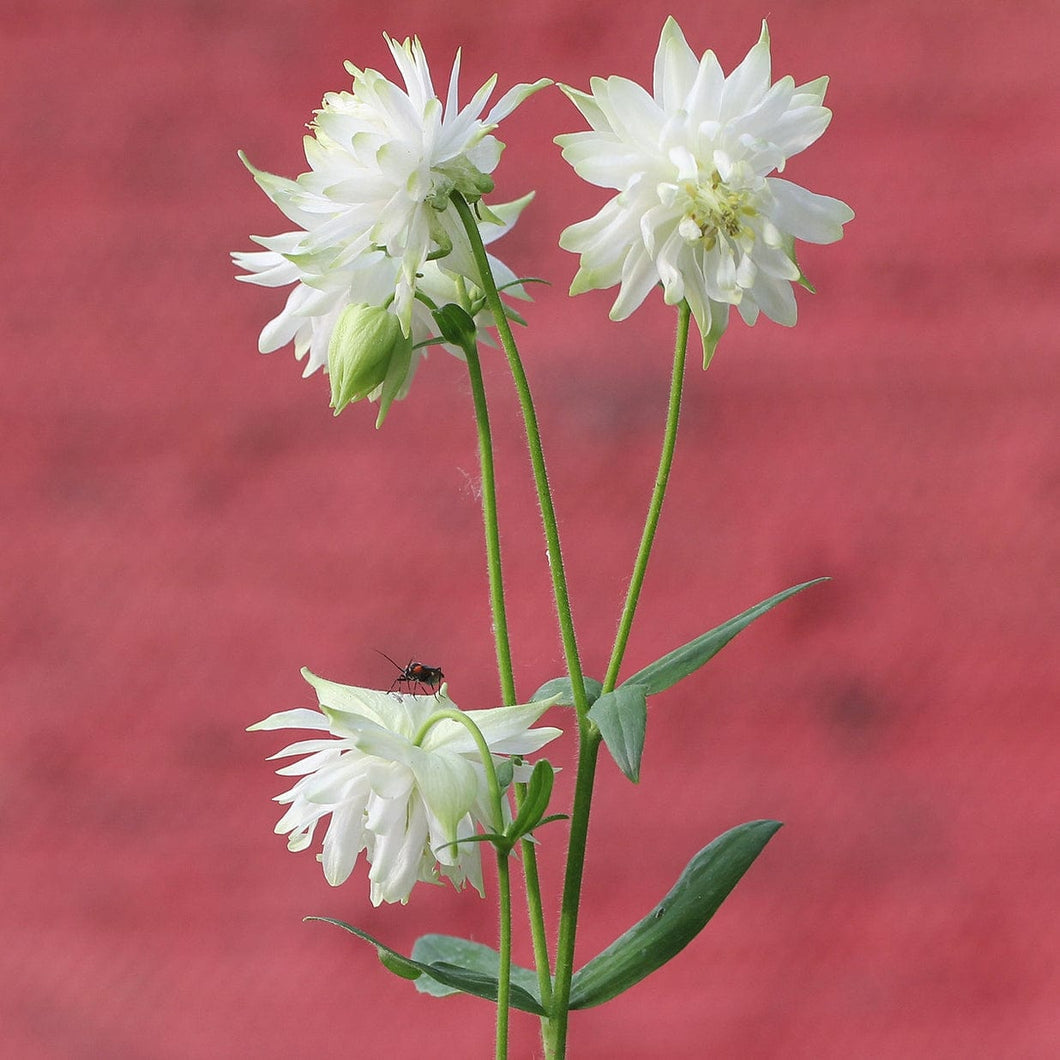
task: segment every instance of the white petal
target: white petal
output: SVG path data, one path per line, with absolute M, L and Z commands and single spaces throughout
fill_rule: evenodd
M 358 791 L 357 796 L 335 809 L 324 839 L 321 859 L 325 876 L 329 884 L 337 886 L 343 883 L 352 873 L 360 852 L 365 847 L 364 832 L 364 812 L 369 792 L 367 785 L 362 791 Z
M 640 149 L 616 139 L 613 143 L 603 140 L 596 133 L 577 133 L 555 138 L 561 144 L 563 157 L 575 170 L 582 179 L 598 186 L 621 190 L 626 186 L 632 174 L 643 168 L 644 156 Z
M 488 745 L 492 748 L 496 741 L 505 740 L 525 732 L 552 706 L 557 702 L 557 697 L 527 704 L 466 711 L 466 715 L 477 727 Z M 442 750 L 456 754 L 477 754 L 477 744 L 468 729 L 458 722 L 446 720 L 433 727 L 421 745 L 424 751 Z
M 653 84 L 654 97 L 664 111 L 673 111 L 684 107 L 686 98 L 695 80 L 699 63 L 687 42 L 679 25 L 673 16 L 669 16 L 664 25 L 654 63 Z
M 263 720 L 248 727 L 246 731 L 257 731 L 287 728 L 328 729 L 329 724 L 325 716 L 315 710 L 304 708 L 296 708 L 291 710 L 275 713 Z
M 517 85 L 504 94 L 491 110 L 484 120 L 486 125 L 494 125 L 500 122 L 517 108 L 527 97 L 554 83 L 549 79 L 543 78 L 533 83 L 525 83 Z
M 797 307 L 793 289 L 790 282 L 762 274 L 752 291 L 754 301 L 768 317 L 778 323 L 787 326 L 792 326 L 796 323 Z
M 420 796 L 443 825 L 447 839 L 455 839 L 457 822 L 466 815 L 474 800 L 478 786 L 478 779 L 472 765 L 456 754 L 420 752 L 414 756 L 411 764 Z
M 561 83 L 559 87 L 576 106 L 588 122 L 591 128 L 597 133 L 612 134 L 614 131 L 607 116 L 594 95 L 579 90 Z M 555 138 L 555 142 L 561 145 L 569 136 L 582 134 L 564 134 Z M 599 79 L 593 78 L 592 82 L 606 83 Z
M 722 69 L 713 51 L 708 50 L 701 59 L 697 73 L 685 107 L 693 123 L 697 125 L 710 121 L 716 122 L 720 117 L 725 77 Z
M 387 728 L 392 728 L 399 723 L 400 706 L 395 704 L 395 699 L 389 693 L 345 685 L 322 678 L 303 667 L 301 673 L 305 680 L 314 687 L 322 708 L 329 708 L 332 712 L 356 715 L 368 718 Z
M 665 118 L 656 101 L 639 85 L 624 78 L 614 77 L 609 79 L 609 116 L 617 134 L 621 139 L 636 146 L 657 149 Z
M 779 229 L 799 239 L 818 244 L 826 244 L 839 240 L 843 235 L 842 226 L 853 218 L 854 213 L 845 203 L 833 198 L 812 193 L 798 185 L 778 178 L 770 178 L 767 182 L 776 204 L 772 213 L 772 219 Z
M 722 95 L 721 116 L 726 117 L 737 117 L 758 104 L 768 91 L 771 69 L 768 28 L 763 20 L 761 38 L 749 51 L 746 57 L 726 79 Z
M 419 878 L 419 872 L 428 834 L 424 807 L 417 799 L 410 799 L 408 804 L 395 803 L 388 809 L 387 820 L 373 829 L 375 841 L 369 878 L 372 883 L 371 898 L 374 906 L 383 902 L 407 902 L 413 887 Z
M 622 284 L 619 294 L 609 314 L 610 320 L 621 320 L 630 315 L 644 300 L 649 292 L 660 280 L 654 263 L 642 245 L 634 245 L 624 261 L 622 272 Z

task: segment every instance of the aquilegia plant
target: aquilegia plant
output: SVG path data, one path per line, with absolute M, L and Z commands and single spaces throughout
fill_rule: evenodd
M 482 850 L 491 847 L 498 867 L 499 947 L 434 933 L 422 936 L 407 957 L 347 923 L 330 921 L 375 945 L 385 967 L 437 997 L 462 991 L 496 1003 L 496 1056 L 506 1056 L 510 1009 L 537 1014 L 547 1057 L 565 1056 L 569 1012 L 609 1001 L 669 960 L 695 938 L 780 825 L 767 819 L 736 826 L 699 851 L 655 909 L 577 971 L 574 948 L 596 765 L 602 743 L 631 782 L 639 778 L 649 699 L 699 669 L 756 618 L 813 582 L 782 591 L 619 681 L 619 676 L 674 456 L 690 323 L 696 321 L 706 369 L 735 309 L 752 326 L 761 312 L 785 326 L 796 323 L 795 283 L 813 291 L 795 259 L 795 242 L 832 243 L 854 214 L 845 204 L 774 176 L 828 127 L 824 77 L 798 87 L 790 77 L 772 82 L 768 30 L 727 77 L 711 50 L 698 58 L 671 17 L 662 29 L 650 92 L 624 77 L 592 78 L 589 92 L 560 85 L 591 128 L 555 137 L 579 177 L 615 193 L 595 216 L 566 228 L 560 246 L 581 256 L 571 292 L 618 287 L 611 317 L 624 320 L 657 288 L 676 311 L 676 341 L 659 470 L 604 679 L 588 678 L 582 669 L 535 408 L 509 321 L 523 322 L 506 298 L 527 299 L 526 280 L 485 250 L 513 226 L 532 195 L 506 204 L 486 204 L 503 144 L 493 135 L 502 119 L 550 81 L 517 85 L 486 112 L 496 77 L 459 105 L 457 55 L 444 97 L 437 95 L 421 43 L 387 41 L 405 87 L 348 63 L 353 91 L 327 94 L 304 142 L 309 171 L 292 181 L 246 166 L 295 229 L 256 241 L 263 250 L 232 255 L 250 283 L 291 288 L 285 307 L 260 333 L 262 353 L 292 344 L 307 374 L 327 371 L 334 414 L 365 398 L 378 404 L 377 428 L 395 401 L 408 396 L 417 364 L 437 345 L 468 365 L 478 436 L 487 563 L 502 707 L 463 710 L 450 699 L 442 671 L 412 661 L 389 691 L 338 684 L 303 670 L 319 705 L 274 714 L 250 728 L 310 730 L 275 755 L 294 786 L 276 798 L 286 809 L 276 826 L 293 852 L 313 848 L 318 824 L 324 829 L 318 857 L 330 885 L 353 878 L 363 852 L 372 903 L 408 902 L 418 881 L 468 883 L 483 895 Z M 490 427 L 478 349 L 494 339 L 499 337 L 520 403 L 543 524 L 566 672 L 543 683 L 528 703 L 517 703 L 506 618 Z M 539 753 L 561 730 L 536 723 L 553 707 L 566 708 L 579 740 L 574 795 L 569 812 L 550 812 L 554 769 Z M 567 829 L 566 870 L 558 923 L 550 933 L 538 875 L 535 833 L 550 823 L 552 837 Z M 535 969 L 512 966 L 511 865 L 519 864 L 527 896 Z

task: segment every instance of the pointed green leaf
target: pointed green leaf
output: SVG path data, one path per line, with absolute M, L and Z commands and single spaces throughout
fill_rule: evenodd
M 616 763 L 625 775 L 635 783 L 639 780 L 639 771 L 645 736 L 647 709 L 645 689 L 638 684 L 626 683 L 613 691 L 605 694 L 595 701 L 589 711 L 589 717 L 599 728 L 604 741 Z
M 491 972 L 442 961 L 427 963 L 405 956 L 382 943 L 366 932 L 342 921 L 328 917 L 313 916 L 305 919 L 333 924 L 375 946 L 383 966 L 404 978 L 416 980 L 417 986 L 424 975 L 447 987 L 453 992 L 461 992 L 496 1002 L 498 994 L 497 971 L 499 967 L 499 957 L 495 959 Z M 536 995 L 536 976 L 531 972 L 535 987 L 533 992 L 515 982 L 515 970 L 513 969 L 510 997 L 512 1007 L 543 1016 L 545 1011 Z
M 829 579 L 819 578 L 814 580 L 795 586 L 773 596 L 662 657 L 630 677 L 620 687 L 636 684 L 642 687 L 646 695 L 655 694 L 669 688 L 704 665 L 737 635 L 753 621 L 780 603 L 810 586 Z
M 572 707 L 574 703 L 573 687 L 569 676 L 554 678 L 542 685 L 531 697 L 532 702 L 551 698 L 557 695 L 561 696 L 556 705 Z M 586 677 L 583 682 L 589 704 L 593 703 L 600 696 L 602 689 L 602 683 L 595 679 Z
M 743 824 L 726 832 L 696 854 L 667 895 L 650 913 L 574 974 L 570 998 L 570 1009 L 587 1008 L 606 1002 L 643 979 L 677 954 L 700 932 L 779 827 L 779 821 L 762 820 Z
M 422 977 L 423 973 L 420 968 L 402 956 L 391 952 L 383 948 L 378 948 L 377 953 L 380 961 L 386 969 L 402 978 L 414 981 Z
M 413 959 L 426 966 L 449 967 L 459 967 L 488 977 L 497 978 L 500 958 L 498 952 L 489 946 L 459 937 L 437 934 L 427 934 L 416 940 L 412 952 Z M 513 990 L 517 987 L 528 995 L 539 1006 L 537 1010 L 526 1010 L 541 1012 L 538 996 L 538 986 L 536 974 L 533 970 L 512 964 L 511 979 Z M 444 997 L 461 991 L 443 983 L 429 974 L 425 974 L 416 980 L 416 990 L 433 996 Z
M 554 782 L 554 769 L 547 760 L 542 759 L 535 763 L 522 804 L 515 819 L 506 831 L 506 836 L 513 842 L 522 836 L 532 831 L 537 826 L 547 809 Z

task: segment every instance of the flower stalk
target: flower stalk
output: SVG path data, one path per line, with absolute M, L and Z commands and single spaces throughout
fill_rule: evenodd
M 506 1060 L 508 1052 L 510 1004 L 512 931 L 511 894 L 509 863 L 510 849 L 499 843 L 494 843 L 497 866 L 499 919 L 499 957 L 495 1047 L 495 1060 Z M 505 828 L 502 800 L 502 793 L 492 752 L 482 732 L 465 712 L 446 708 L 429 717 L 414 740 L 414 744 L 419 746 L 431 728 L 440 721 L 448 719 L 463 725 L 475 740 L 485 773 L 493 817 L 490 828 L 494 835 L 501 836 Z
M 493 449 L 486 395 L 476 344 L 472 339 L 463 348 L 467 362 L 475 413 L 480 463 L 483 522 L 485 535 L 490 601 L 499 679 L 503 703 L 510 704 L 516 703 L 516 692 L 504 594 Z
M 565 659 L 574 692 L 575 706 L 580 717 L 587 712 L 588 707 L 564 569 L 557 522 L 550 489 L 539 428 L 530 388 L 506 314 L 473 213 L 460 193 L 454 192 L 451 197 L 469 241 L 479 280 L 509 364 L 522 413 L 540 511 L 544 527 L 553 590 Z
M 492 618 L 501 690 L 505 703 L 515 703 L 516 695 L 504 597 L 493 452 L 487 402 L 476 340 L 465 332 L 460 343 L 467 361 L 476 416 L 482 489 L 482 503 Z M 533 841 L 525 839 L 520 842 L 528 913 L 540 994 L 547 1008 L 551 998 L 551 976 L 536 851 Z M 517 782 L 514 787 L 517 810 L 526 794 L 526 785 Z M 471 310 L 465 288 L 461 285 L 461 299 L 464 310 Z M 505 860 L 503 870 L 510 903 L 510 886 L 507 881 L 508 866 Z M 510 913 L 507 919 L 502 915 L 502 926 L 510 921 Z
M 604 693 L 614 689 L 630 633 L 640 593 L 646 573 L 674 456 L 681 405 L 691 309 L 685 300 L 678 308 L 678 319 L 670 391 L 664 436 L 658 469 L 644 527 L 603 686 Z

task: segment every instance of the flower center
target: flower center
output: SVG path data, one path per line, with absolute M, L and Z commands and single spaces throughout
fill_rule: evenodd
M 750 189 L 734 190 L 723 182 L 718 170 L 714 170 L 707 183 L 687 181 L 681 187 L 687 198 L 686 208 L 678 229 L 688 243 L 703 241 L 706 250 L 711 250 L 716 245 L 719 232 L 737 242 L 745 244 L 754 239 L 754 233 L 746 219 L 755 215 L 756 211 L 751 203 Z

